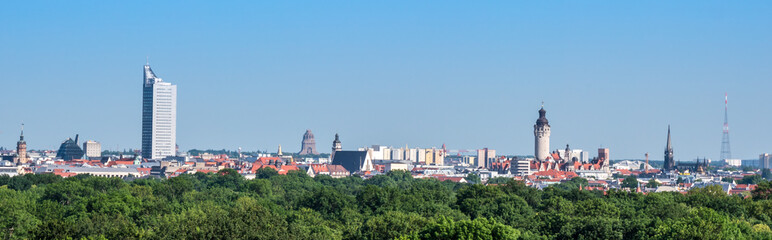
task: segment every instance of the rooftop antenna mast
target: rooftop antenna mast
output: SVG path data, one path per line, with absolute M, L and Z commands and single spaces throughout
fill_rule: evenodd
M 725 115 L 723 127 L 722 143 L 721 148 L 720 160 L 732 159 L 731 158 L 731 154 L 730 145 L 729 134 L 728 113 L 728 97 L 726 93 L 725 94 Z

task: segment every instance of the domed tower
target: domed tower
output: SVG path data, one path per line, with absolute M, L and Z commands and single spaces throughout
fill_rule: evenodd
M 548 158 L 549 154 L 549 146 L 550 130 L 550 126 L 546 117 L 546 111 L 544 110 L 542 104 L 542 108 L 539 111 L 539 117 L 536 122 L 534 126 L 535 146 L 535 153 L 534 155 L 537 161 L 544 161 Z
M 315 147 L 315 143 L 314 136 L 311 130 L 307 130 L 304 135 L 303 138 L 302 142 L 301 151 L 298 153 L 299 155 L 318 154 Z

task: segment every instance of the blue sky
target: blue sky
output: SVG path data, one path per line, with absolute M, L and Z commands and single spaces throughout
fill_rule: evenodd
M 340 133 L 344 149 L 373 144 L 428 147 L 446 145 L 451 149 L 493 148 L 505 154 L 533 154 L 533 126 L 542 100 L 552 127 L 552 149 L 564 148 L 566 144 L 595 152 L 599 146 L 610 147 L 612 158 L 641 158 L 648 151 L 653 159 L 662 159 L 668 123 L 672 126 L 676 159 L 689 160 L 699 157 L 718 158 L 720 150 L 724 92 L 729 93 L 732 152 L 735 157 L 754 160 L 761 152 L 771 152 L 772 84 L 772 2 L 751 0 L 741 4 L 725 1 L 641 2 L 531 1 L 470 2 L 466 1 L 234 1 L 230 2 L 178 1 L 117 2 L 113 1 L 8 1 L 0 5 L 0 87 L 0 146 L 13 147 L 18 139 L 18 124 L 25 121 L 28 147 L 55 149 L 64 139 L 76 135 L 101 142 L 106 150 L 140 147 L 142 65 L 147 55 L 157 76 L 178 85 L 178 143 L 182 149 L 200 148 L 260 150 L 275 150 L 280 143 L 285 151 L 298 151 L 304 129 L 313 129 L 320 150 L 328 153 L 335 133 Z

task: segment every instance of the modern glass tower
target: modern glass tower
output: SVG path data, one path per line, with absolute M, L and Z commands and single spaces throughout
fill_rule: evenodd
M 161 78 L 156 77 L 149 65 L 148 63 L 144 67 L 142 129 L 142 157 L 146 159 L 163 159 L 164 157 L 176 155 L 176 118 L 177 86 L 167 82 L 163 82 Z

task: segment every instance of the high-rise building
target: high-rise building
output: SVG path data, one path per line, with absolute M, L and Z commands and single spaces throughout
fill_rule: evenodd
M 83 143 L 83 151 L 85 152 L 85 156 L 88 157 L 101 157 L 101 144 L 98 142 L 90 140 L 89 140 Z
M 771 161 L 772 159 L 770 154 L 768 153 L 764 153 L 760 155 L 759 160 L 759 167 L 762 169 L 769 169 L 772 167 L 772 163 Z
M 549 149 L 550 131 L 550 126 L 546 117 L 546 112 L 542 107 L 539 111 L 539 117 L 536 122 L 534 126 L 535 146 L 535 153 L 534 155 L 537 161 L 545 161 L 550 155 Z
M 24 164 L 28 162 L 29 162 L 29 158 L 27 156 L 27 150 L 26 141 L 24 140 L 23 129 L 24 124 L 22 124 L 21 129 L 20 139 L 17 143 L 17 156 L 15 162 L 15 163 L 20 164 Z
M 444 163 L 444 155 L 442 150 L 440 149 L 433 148 L 429 149 L 426 149 L 425 154 L 425 164 L 430 165 L 443 165 Z
M 484 149 L 478 149 L 477 152 L 477 157 L 476 161 L 474 164 L 475 168 L 476 167 L 486 168 L 490 166 L 490 163 L 496 160 L 496 153 L 494 149 L 482 148 Z
M 598 160 L 605 161 L 607 161 L 606 162 L 610 160 L 610 152 L 609 148 L 599 148 L 598 151 Z
M 142 157 L 146 159 L 162 159 L 166 157 L 176 155 L 176 120 L 177 86 L 167 82 L 156 76 L 147 63 L 144 68 L 142 127 Z
M 307 130 L 304 135 L 302 141 L 301 150 L 298 154 L 300 155 L 317 154 L 314 136 L 311 130 Z
M 671 143 L 670 126 L 668 126 L 668 133 L 666 147 L 664 154 L 664 170 L 667 171 L 674 170 L 675 168 L 675 163 L 674 159 L 673 150 Z

